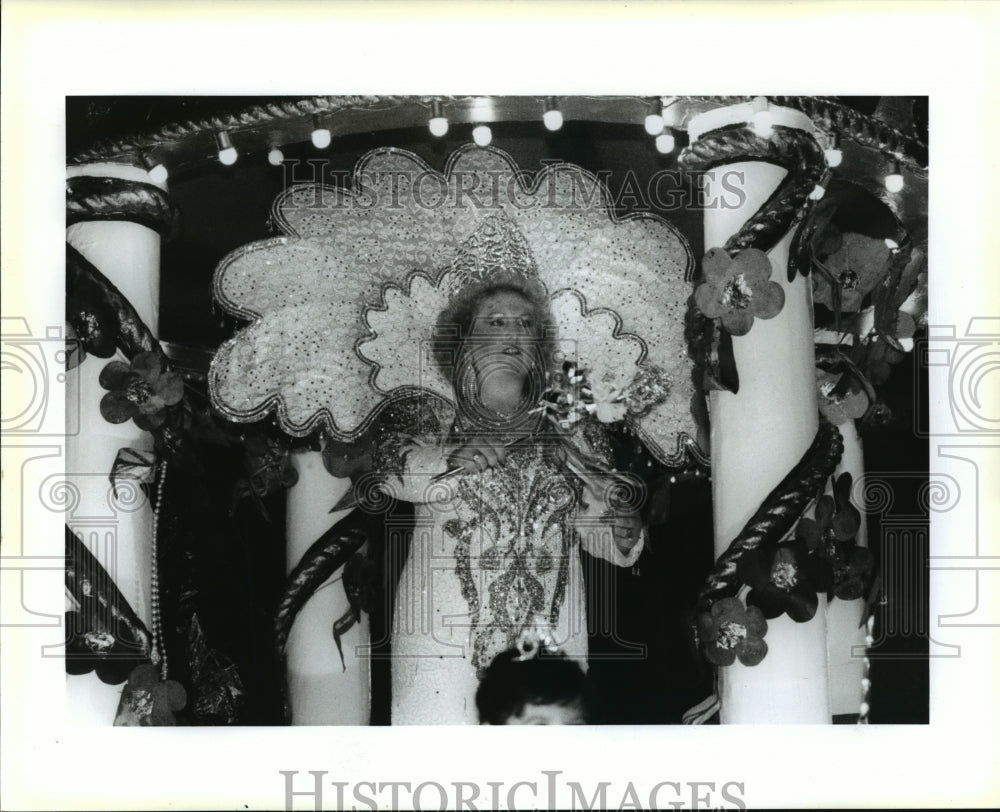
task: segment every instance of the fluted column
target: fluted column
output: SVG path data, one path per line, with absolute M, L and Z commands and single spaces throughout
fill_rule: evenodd
M 362 612 L 360 621 L 342 637 L 343 665 L 333 637 L 333 623 L 351 609 L 342 582 L 344 569 L 340 569 L 315 592 L 296 617 L 287 644 L 287 682 L 293 725 L 368 725 L 370 720 L 370 660 L 366 653 L 370 638 L 368 614 Z M 314 542 L 329 528 L 346 515 L 346 511 L 332 514 L 328 511 L 347 492 L 351 480 L 332 477 L 324 466 L 320 452 L 304 451 L 292 453 L 292 462 L 298 474 L 298 481 L 288 492 L 286 529 L 287 541 L 287 570 L 291 571 Z
M 80 404 L 79 433 L 67 439 L 67 480 L 74 493 L 75 504 L 71 503 L 65 520 L 109 574 L 123 595 L 147 627 L 151 626 L 152 510 L 147 498 L 133 482 L 125 481 L 114 491 L 108 478 L 119 450 L 125 447 L 152 452 L 153 437 L 130 421 L 112 425 L 100 414 L 100 402 L 106 391 L 97 382 L 103 367 L 112 360 L 128 361 L 119 351 L 113 360 L 89 356 L 66 374 L 68 402 Z M 94 265 L 123 293 L 155 336 L 158 331 L 160 235 L 147 226 L 128 221 L 92 221 L 73 224 L 66 229 L 66 240 Z M 75 723 L 112 725 L 123 686 L 107 686 L 93 673 L 67 678 L 67 714 Z M 144 168 L 127 165 L 99 164 L 67 168 L 67 177 L 108 177 L 153 184 Z
M 813 441 L 819 423 L 815 387 L 812 305 L 809 280 L 799 274 L 789 283 L 786 272 L 793 231 L 789 231 L 768 253 L 773 269 L 772 280 L 784 287 L 784 308 L 774 319 L 757 319 L 747 335 L 732 337 L 733 351 L 740 381 L 739 392 L 715 391 L 710 397 L 714 516 L 716 555 L 722 554 L 773 488 L 793 468 Z M 759 665 L 748 667 L 738 662 L 719 669 L 722 723 L 830 723 L 830 711 L 827 682 L 825 598 L 821 596 L 816 616 L 808 623 L 796 623 L 785 615 L 768 621 L 768 654 Z M 706 199 L 728 202 L 704 211 L 705 250 L 721 246 L 761 207 L 783 180 L 787 170 L 769 163 L 749 160 L 718 167 L 706 175 Z M 748 122 L 753 114 L 753 105 L 741 105 L 708 112 L 691 120 L 689 128 L 692 137 L 728 124 Z M 773 123 L 812 131 L 811 120 L 797 111 L 771 107 Z M 744 193 L 734 196 L 733 187 Z

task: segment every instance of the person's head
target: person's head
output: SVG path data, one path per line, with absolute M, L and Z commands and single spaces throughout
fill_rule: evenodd
M 545 292 L 541 285 L 519 278 L 469 286 L 458 293 L 436 321 L 437 356 L 440 367 L 453 386 L 457 396 L 466 406 L 473 405 L 488 385 L 506 387 L 526 395 L 540 395 L 554 342 L 553 322 Z
M 496 656 L 481 680 L 476 699 L 480 723 L 490 725 L 542 725 L 587 724 L 593 721 L 595 706 L 594 690 L 579 664 L 564 655 L 545 655 L 522 660 L 516 648 Z

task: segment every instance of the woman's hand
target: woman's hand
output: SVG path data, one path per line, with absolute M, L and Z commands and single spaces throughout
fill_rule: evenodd
M 473 473 L 479 473 L 503 463 L 507 456 L 507 448 L 496 438 L 484 436 L 479 436 L 470 439 L 464 444 L 451 453 L 448 458 L 449 468 L 461 468 Z
M 611 509 L 605 514 L 612 527 L 615 545 L 621 553 L 627 555 L 640 540 L 643 529 L 643 523 L 638 511 L 615 510 Z

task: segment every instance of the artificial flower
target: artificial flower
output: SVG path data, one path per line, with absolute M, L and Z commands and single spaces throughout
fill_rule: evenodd
M 816 376 L 819 409 L 825 418 L 835 425 L 841 425 L 852 419 L 857 419 L 863 417 L 867 411 L 870 403 L 868 396 L 863 390 L 857 390 L 849 389 L 845 392 L 841 392 L 843 374 L 835 374 L 816 369 Z
M 264 496 L 281 488 L 288 488 L 297 483 L 298 474 L 292 465 L 287 447 L 280 441 L 264 435 L 257 434 L 247 438 L 244 445 L 250 487 L 257 496 Z
M 136 667 L 129 675 L 127 684 L 123 690 L 114 722 L 114 726 L 176 726 L 175 712 L 181 710 L 185 707 L 187 699 L 185 690 L 180 683 L 170 680 L 161 680 L 158 668 L 148 663 Z
M 588 386 L 592 400 L 585 408 L 595 416 L 599 422 L 607 424 L 619 422 L 625 418 L 628 409 L 623 391 L 613 384 L 600 381 L 590 382 Z
M 817 556 L 810 555 L 805 544 L 798 540 L 775 545 L 767 544 L 744 553 L 737 565 L 737 575 L 751 590 L 747 597 L 747 604 L 759 607 L 766 618 L 775 618 L 784 613 L 797 622 L 806 622 L 815 615 L 818 604 L 817 592 L 826 592 L 830 588 L 831 572 L 830 563 Z
M 179 374 L 163 370 L 159 356 L 152 352 L 144 352 L 136 355 L 128 365 L 120 361 L 112 361 L 104 367 L 99 378 L 100 386 L 110 391 L 101 399 L 100 408 L 102 416 L 111 423 L 122 423 L 131 419 L 143 430 L 152 431 L 163 425 L 166 418 L 166 408 L 181 402 L 184 390 L 183 380 Z
M 767 644 L 763 639 L 767 631 L 767 622 L 759 608 L 752 606 L 745 607 L 737 597 L 725 597 L 713 603 L 710 612 L 700 614 L 698 620 L 698 633 L 706 658 L 717 666 L 729 666 L 738 658 L 744 666 L 753 666 L 759 664 L 767 653 Z
M 702 314 L 709 318 L 720 318 L 724 328 L 733 336 L 744 336 L 751 328 L 755 318 L 770 319 L 780 312 L 784 303 L 784 292 L 780 284 L 770 281 L 772 270 L 771 262 L 765 253 L 758 249 L 744 249 L 732 258 L 724 248 L 713 248 L 705 255 L 702 265 L 705 281 L 695 290 L 695 301 Z
M 824 305 L 832 311 L 855 312 L 859 310 L 864 299 L 887 274 L 892 253 L 884 241 L 856 233 L 843 234 L 841 244 L 822 262 L 817 262 L 818 268 L 812 273 L 814 302 Z

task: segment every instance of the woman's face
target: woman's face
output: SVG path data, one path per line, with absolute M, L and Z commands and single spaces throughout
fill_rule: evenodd
M 489 379 L 510 381 L 512 385 L 523 384 L 537 367 L 539 327 L 536 309 L 528 298 L 514 291 L 500 291 L 484 297 L 475 310 L 470 332 L 466 340 L 466 349 L 470 354 L 480 385 Z

